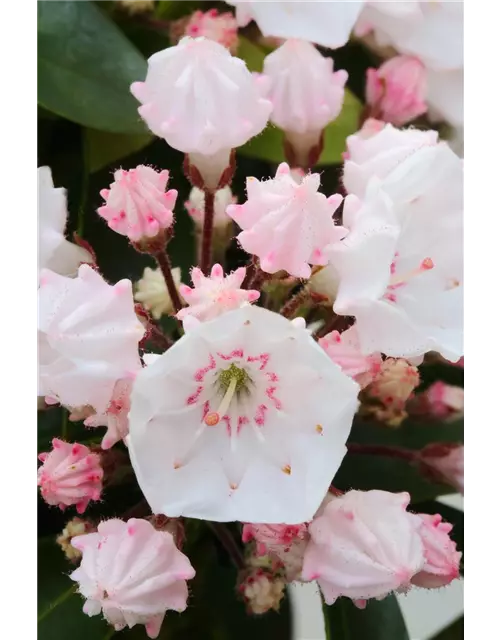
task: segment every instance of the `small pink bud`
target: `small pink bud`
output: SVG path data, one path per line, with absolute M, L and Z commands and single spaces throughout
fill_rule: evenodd
M 420 59 L 410 56 L 396 56 L 381 65 L 379 69 L 367 69 L 366 99 L 371 108 L 374 117 L 397 126 L 401 126 L 413 120 L 427 111 L 427 105 L 425 101 L 426 85 L 426 70 Z
M 42 497 L 49 505 L 58 505 L 63 511 L 66 506 L 76 505 L 78 513 L 82 513 L 86 508 L 90 500 L 99 500 L 102 487 L 103 471 L 100 462 L 99 455 L 93 453 L 85 446 L 77 443 L 73 445 L 54 438 L 52 452 L 45 454 L 42 465 L 38 471 L 38 484 L 41 488 Z M 89 467 L 93 468 L 89 474 Z

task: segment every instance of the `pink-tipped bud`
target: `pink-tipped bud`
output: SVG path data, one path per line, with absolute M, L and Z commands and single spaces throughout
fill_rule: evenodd
M 113 230 L 135 242 L 139 241 L 145 238 L 154 238 L 163 230 L 168 229 L 173 223 L 173 214 L 172 210 L 175 205 L 177 194 L 177 190 L 169 190 L 165 192 L 169 178 L 169 172 L 165 170 L 157 172 L 152 168 L 144 165 L 140 165 L 128 171 L 120 169 L 114 173 L 115 180 L 111 185 L 109 190 L 103 190 L 101 194 L 106 203 L 97 210 L 98 214 L 102 216 Z
M 72 444 L 54 438 L 52 451 L 47 454 L 38 472 L 38 484 L 41 488 L 41 494 L 44 500 L 50 505 L 57 505 L 62 509 L 71 505 L 76 505 L 78 513 L 82 513 L 86 508 L 90 500 L 95 500 L 99 499 L 102 488 L 103 471 L 98 454 L 94 454 L 85 446 L 77 443 Z
M 425 101 L 426 87 L 426 70 L 420 59 L 410 56 L 396 56 L 381 65 L 379 69 L 367 69 L 366 96 L 367 103 L 371 108 L 371 112 L 374 117 L 397 126 L 401 126 L 413 120 L 426 112 L 428 107 Z
M 459 567 L 462 554 L 456 550 L 456 544 L 451 539 L 449 535 L 452 528 L 450 524 L 442 522 L 442 517 L 439 515 L 417 514 L 423 522 L 419 532 L 424 546 L 425 564 L 422 570 L 412 578 L 412 583 L 419 587 L 430 588 L 437 588 L 447 585 L 453 580 L 459 577 Z

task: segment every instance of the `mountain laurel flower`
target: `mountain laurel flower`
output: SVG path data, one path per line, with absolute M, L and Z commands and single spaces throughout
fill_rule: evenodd
M 435 443 L 425 447 L 421 454 L 421 458 L 424 463 L 426 468 L 430 469 L 440 482 L 444 482 L 450 485 L 463 495 L 464 493 L 464 449 L 463 445 L 451 445 L 439 443 Z
M 191 38 L 186 36 L 177 45 L 156 53 L 149 58 L 147 76 L 145 82 L 136 82 L 131 85 L 132 94 L 142 103 L 139 113 L 154 134 L 165 139 L 170 146 L 188 154 L 190 163 L 198 169 L 207 188 L 215 190 L 223 172 L 229 165 L 231 149 L 242 145 L 265 128 L 273 105 L 262 96 L 259 80 L 251 74 L 243 60 L 232 56 L 224 46 L 206 38 Z
M 57 505 L 63 510 L 68 506 L 75 505 L 78 513 L 84 512 L 90 500 L 99 500 L 101 493 L 103 472 L 98 454 L 92 453 L 86 446 L 76 443 L 72 444 L 55 438 L 52 441 L 52 450 L 38 455 L 42 464 L 38 471 L 38 481 L 43 499 L 50 505 Z
M 442 381 L 436 381 L 423 392 L 418 394 L 411 403 L 411 411 L 412 415 L 441 420 L 454 419 L 464 414 L 464 388 L 447 384 Z
M 244 250 L 259 257 L 261 270 L 272 274 L 282 270 L 297 278 L 309 278 L 311 274 L 311 265 L 326 265 L 328 261 L 323 249 L 341 240 L 347 233 L 346 229 L 335 224 L 332 217 L 342 201 L 342 196 L 338 194 L 327 197 L 318 191 L 320 184 L 320 175 L 316 173 L 306 175 L 298 184 L 293 178 L 289 167 L 285 162 L 278 166 L 275 178 L 263 182 L 251 177 L 246 180 L 247 202 L 241 205 L 229 205 L 227 212 L 243 230 L 237 237 Z
M 143 277 L 136 283 L 134 299 L 142 304 L 146 310 L 150 312 L 152 316 L 155 320 L 159 320 L 163 315 L 170 315 L 174 310 L 164 277 L 160 269 L 153 269 L 146 267 L 143 273 Z M 181 269 L 177 267 L 172 269 L 172 277 L 178 290 L 181 285 Z
M 140 486 L 153 512 L 218 521 L 231 521 L 300 524 L 312 519 L 345 454 L 345 444 L 357 406 L 358 385 L 334 364 L 300 323 L 259 307 L 247 305 L 239 309 L 225 313 L 211 321 L 184 323 L 188 333 L 137 375 L 131 395 L 130 431 L 127 441 L 132 463 Z
M 129 432 L 128 423 L 128 413 L 130 409 L 130 395 L 133 381 L 130 379 L 123 379 L 117 381 L 115 385 L 110 403 L 104 413 L 96 413 L 89 416 L 84 420 L 84 426 L 91 427 L 107 426 L 107 431 L 102 441 L 101 446 L 103 450 L 107 450 L 122 439 L 123 441 Z
M 133 169 L 127 170 L 120 169 L 114 172 L 114 180 L 109 189 L 104 189 L 99 193 L 107 203 L 96 210 L 108 223 L 109 227 L 118 233 L 128 237 L 132 242 L 137 242 L 145 238 L 154 238 L 163 230 L 170 228 L 173 223 L 173 211 L 178 193 L 175 189 L 166 190 L 169 177 L 169 170 L 156 171 L 150 166 L 140 165 Z
M 361 352 L 356 328 L 354 324 L 352 327 L 341 333 L 337 331 L 333 331 L 318 340 L 319 343 L 333 361 L 340 366 L 343 372 L 355 379 L 362 389 L 365 387 L 377 377 L 381 370 L 382 364 L 381 354 L 375 353 L 366 356 Z
M 64 234 L 68 215 L 66 199 L 66 190 L 62 188 L 54 188 L 50 167 L 38 167 L 38 269 L 49 269 L 59 274 L 67 276 L 75 276 L 80 263 L 93 262 L 92 256 L 83 248 L 66 240 Z
M 347 2 L 300 2 L 294 1 L 274 2 L 238 0 L 232 0 L 227 3 L 236 6 L 236 17 L 239 26 L 246 26 L 253 18 L 264 36 L 283 38 L 296 38 L 334 49 L 344 46 L 348 40 L 352 29 L 365 3 L 360 0 L 351 0 Z
M 417 514 L 422 521 L 422 525 L 419 531 L 424 548 L 425 563 L 421 571 L 412 578 L 412 583 L 417 586 L 427 588 L 439 588 L 447 585 L 460 575 L 459 569 L 462 553 L 457 551 L 456 543 L 452 541 L 449 535 L 453 527 L 451 524 L 443 522 L 441 515 Z
M 265 58 L 263 72 L 270 82 L 267 95 L 273 105 L 270 121 L 285 131 L 285 136 L 290 145 L 299 164 L 309 166 L 308 158 L 313 149 L 319 145 L 323 129 L 340 115 L 344 99 L 344 88 L 348 73 L 343 70 L 333 72 L 333 58 L 323 56 L 311 42 L 293 39 L 287 41 Z
M 69 407 L 81 407 L 89 405 L 99 413 L 104 413 L 108 408 L 117 380 L 124 378 L 132 379 L 141 367 L 138 345 L 146 331 L 135 314 L 131 281 L 123 280 L 114 285 L 109 284 L 88 265 L 81 265 L 76 279 L 66 278 L 45 269 L 41 274 L 38 298 L 39 394 Z
M 236 53 L 238 46 L 238 25 L 236 20 L 231 12 L 219 13 L 217 9 L 213 8 L 205 12 L 198 10 L 185 18 L 175 21 L 170 29 L 171 41 L 176 44 L 183 36 L 198 37 L 205 37 L 218 43 L 225 47 L 232 53 Z
M 382 180 L 405 160 L 422 148 L 437 145 L 438 141 L 438 132 L 429 130 L 423 131 L 411 128 L 402 130 L 395 128 L 390 123 L 382 127 L 376 119 L 375 123 L 365 124 L 359 132 L 347 137 L 347 159 L 344 165 L 343 182 L 345 189 L 350 193 L 362 198 L 365 194 L 367 185 L 371 178 L 375 176 Z
M 350 230 L 345 239 L 328 248 L 327 253 L 339 276 L 338 292 L 333 308 L 336 313 L 355 317 L 361 348 L 364 353 L 380 352 L 392 357 L 415 358 L 433 350 L 450 360 L 456 360 L 463 355 L 463 266 L 462 252 L 463 230 L 463 162 L 443 143 L 417 150 L 381 180 L 374 176 L 368 185 L 363 203 L 351 194 L 346 198 L 343 213 L 343 224 Z M 380 134 L 363 142 L 373 142 Z
M 371 109 L 371 116 L 398 126 L 402 126 L 428 111 L 425 97 L 427 88 L 426 83 L 426 70 L 420 59 L 410 56 L 395 56 L 381 65 L 378 69 L 371 68 L 367 70 L 366 87 L 366 100 Z
M 292 581 L 298 578 L 301 573 L 305 549 L 309 539 L 307 524 L 303 523 L 298 525 L 291 525 L 281 524 L 277 525 L 259 524 L 243 524 L 242 540 L 246 543 L 255 540 L 256 544 L 256 551 L 258 555 L 268 555 L 278 560 L 285 570 L 287 580 Z
M 77 583 L 79 592 L 86 600 L 82 610 L 89 616 L 95 616 L 102 612 L 103 616 L 117 631 L 143 623 L 149 638 L 157 638 L 166 612 L 170 609 L 181 613 L 187 606 L 188 590 L 186 581 L 194 577 L 195 571 L 186 556 L 178 550 L 170 533 L 156 530 L 147 520 L 131 518 L 126 522 L 118 519 L 111 519 L 100 523 L 96 532 L 73 538 L 72 545 L 82 552 L 82 560 L 80 566 L 70 574 L 70 578 Z
M 395 494 L 379 490 L 363 491 L 352 490 L 343 495 L 332 499 L 308 527 L 311 539 L 306 549 L 302 577 L 306 581 L 317 580 L 326 603 L 333 604 L 338 597 L 344 596 L 357 600 L 372 598 L 382 598 L 394 591 L 406 591 L 410 586 L 411 579 L 424 567 L 425 562 L 423 545 L 419 532 L 421 521 L 419 517 L 406 511 L 411 497 L 406 493 Z
M 191 272 L 191 276 L 194 288 L 181 284 L 180 291 L 188 306 L 179 311 L 176 316 L 180 321 L 189 316 L 196 318 L 201 321 L 211 320 L 225 312 L 236 309 L 245 304 L 256 301 L 260 295 L 259 291 L 240 288 L 246 275 L 246 270 L 243 266 L 226 276 L 221 265 L 216 263 L 211 270 L 210 276 L 206 277 L 199 268 L 194 267 Z
M 249 613 L 260 615 L 266 613 L 271 610 L 279 611 L 281 601 L 285 594 L 286 581 L 283 578 L 262 568 L 251 569 L 245 576 L 239 585 L 238 589 L 245 603 Z

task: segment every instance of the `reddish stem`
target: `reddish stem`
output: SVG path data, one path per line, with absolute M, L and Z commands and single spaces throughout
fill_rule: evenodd
M 304 303 L 308 298 L 309 296 L 309 290 L 305 287 L 304 287 L 290 298 L 282 307 L 279 312 L 282 315 L 287 318 L 292 318 L 293 316 L 303 302 Z
M 166 251 L 161 251 L 153 254 L 163 275 L 172 303 L 176 313 L 181 310 L 183 306 L 174 281 L 172 273 L 170 260 Z
M 210 190 L 204 190 L 205 200 L 204 222 L 203 227 L 201 253 L 200 268 L 206 276 L 211 266 L 212 258 L 212 240 L 213 232 L 214 210 L 214 205 L 215 193 Z
M 349 452 L 357 454 L 368 455 L 379 455 L 402 459 L 409 461 L 415 462 L 419 460 L 420 456 L 419 452 L 415 450 L 405 449 L 388 445 L 377 445 L 353 443 L 348 443 L 347 446 Z

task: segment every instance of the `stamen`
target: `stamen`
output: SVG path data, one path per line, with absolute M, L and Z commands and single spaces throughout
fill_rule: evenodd
M 426 257 L 421 263 L 418 267 L 404 274 L 400 275 L 393 275 L 389 282 L 389 286 L 392 287 L 400 285 L 405 283 L 412 278 L 430 269 L 434 268 L 434 263 L 430 257 Z
M 238 376 L 232 376 L 229 385 L 218 409 L 216 412 L 211 412 L 206 415 L 204 421 L 207 426 L 214 426 L 218 424 L 220 420 L 225 414 L 228 408 L 235 393 L 239 379 Z

